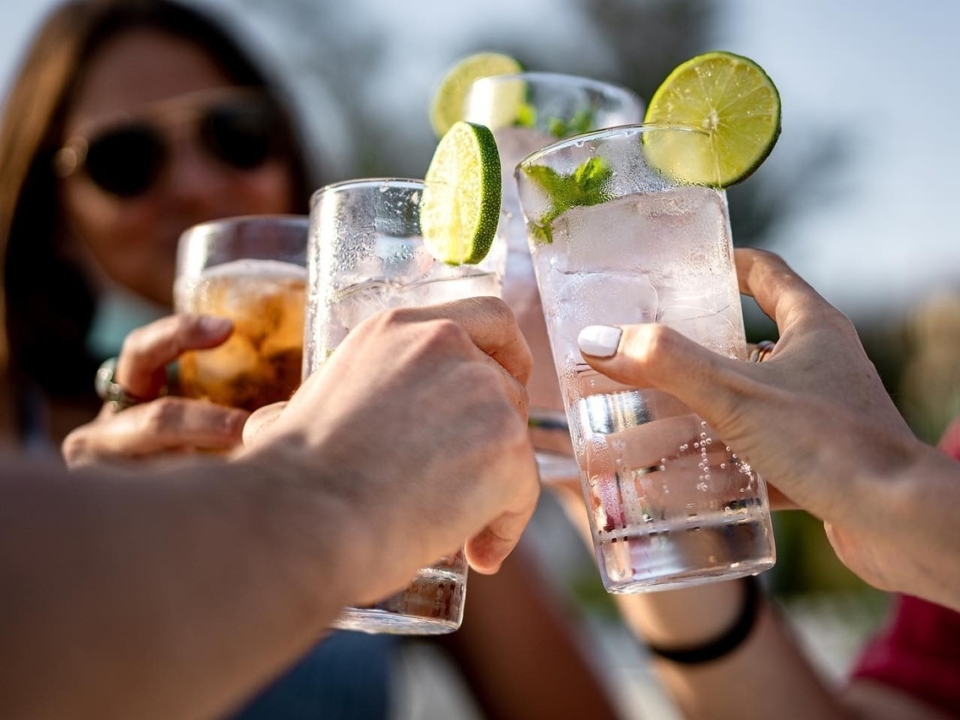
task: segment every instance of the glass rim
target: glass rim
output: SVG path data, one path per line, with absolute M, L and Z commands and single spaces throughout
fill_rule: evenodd
M 206 237 L 216 232 L 248 225 L 267 224 L 278 226 L 285 225 L 292 227 L 308 227 L 310 217 L 306 214 L 286 213 L 278 214 L 252 214 L 226 217 L 199 223 L 188 228 L 181 234 L 181 238 L 191 237 L 195 235 L 202 235 Z
M 310 204 L 311 210 L 321 197 L 328 194 L 334 194 L 356 189 L 366 189 L 374 187 L 387 187 L 401 189 L 421 189 L 426 186 L 426 181 L 422 179 L 398 177 L 378 177 L 374 178 L 363 178 L 339 181 L 325 185 L 314 192 L 311 197 Z
M 543 158 L 572 147 L 581 147 L 589 144 L 616 138 L 627 138 L 640 135 L 646 132 L 658 131 L 682 132 L 709 135 L 709 131 L 701 127 L 669 123 L 638 123 L 610 127 L 596 130 L 562 139 L 541 148 L 529 154 L 518 163 L 517 167 L 527 166 L 543 160 Z
M 569 88 L 580 90 L 594 91 L 599 94 L 627 98 L 633 103 L 642 108 L 644 104 L 638 94 L 629 88 L 610 82 L 589 77 L 563 73 L 536 71 L 524 71 L 518 73 L 487 76 L 479 78 L 473 81 L 468 88 L 468 95 L 477 85 L 488 84 L 499 84 L 518 80 L 537 85 L 542 84 L 546 87 Z

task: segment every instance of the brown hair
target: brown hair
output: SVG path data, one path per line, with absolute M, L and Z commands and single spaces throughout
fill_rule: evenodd
M 201 12 L 169 0 L 70 0 L 50 14 L 34 39 L 6 101 L 0 131 L 0 255 L 3 259 L 6 348 L 0 343 L 0 357 L 13 377 L 31 382 L 51 396 L 76 396 L 91 392 L 93 374 L 100 358 L 90 358 L 85 343 L 96 305 L 96 295 L 65 242 L 52 159 L 62 139 L 65 119 L 89 59 L 110 39 L 132 28 L 151 28 L 191 41 L 203 48 L 235 84 L 260 88 L 282 108 L 287 107 L 276 89 L 219 22 Z M 284 114 L 289 136 L 290 160 L 299 213 L 307 211 L 310 190 L 316 186 L 303 160 L 302 142 L 290 117 Z

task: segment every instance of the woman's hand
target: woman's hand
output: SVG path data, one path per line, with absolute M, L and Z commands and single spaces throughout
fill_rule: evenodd
M 198 400 L 162 395 L 166 382 L 166 366 L 188 350 L 213 348 L 224 342 L 232 332 L 231 321 L 221 318 L 185 314 L 169 316 L 133 331 L 126 338 L 118 359 L 114 380 L 137 403 L 119 412 L 109 403 L 104 406 L 95 420 L 74 430 L 64 440 L 62 450 L 66 463 L 72 468 L 108 460 L 135 459 L 199 450 L 208 451 L 227 451 L 239 445 L 247 412 Z
M 776 321 L 781 335 L 774 352 L 763 363 L 743 362 L 713 353 L 663 325 L 639 325 L 620 328 L 587 328 L 581 335 L 581 348 L 589 365 L 618 381 L 637 386 L 655 386 L 678 397 L 714 427 L 719 435 L 787 498 L 824 521 L 828 536 L 840 559 L 864 580 L 884 589 L 897 589 L 956 606 L 959 597 L 951 583 L 938 581 L 952 573 L 936 570 L 939 563 L 960 564 L 955 538 L 958 467 L 955 462 L 917 440 L 897 410 L 861 344 L 852 323 L 788 267 L 777 255 L 755 250 L 738 250 L 736 258 L 742 292 L 753 296 L 762 310 Z

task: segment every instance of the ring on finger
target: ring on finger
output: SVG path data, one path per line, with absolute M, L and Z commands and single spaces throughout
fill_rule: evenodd
M 111 357 L 104 361 L 97 370 L 95 378 L 95 389 L 98 396 L 115 412 L 119 412 L 140 403 L 146 401 L 130 394 L 116 381 L 115 376 L 117 365 L 117 357 Z
M 748 359 L 752 362 L 762 362 L 768 358 L 772 353 L 776 346 L 775 342 L 768 340 L 762 340 L 756 344 L 756 345 L 751 351 Z

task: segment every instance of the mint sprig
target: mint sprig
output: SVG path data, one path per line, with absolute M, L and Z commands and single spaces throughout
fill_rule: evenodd
M 543 124 L 547 133 L 559 139 L 587 132 L 594 127 L 594 119 L 595 109 L 591 107 L 583 107 L 575 112 L 573 116 L 568 120 L 561 117 L 553 116 L 547 117 Z M 534 129 L 538 127 L 539 120 L 537 108 L 529 103 L 523 103 L 518 109 L 516 118 L 514 122 L 514 126 Z
M 600 157 L 592 157 L 584 162 L 568 175 L 564 175 L 547 166 L 536 165 L 522 167 L 525 174 L 543 189 L 552 202 L 547 210 L 540 218 L 539 223 L 531 223 L 532 230 L 541 242 L 553 243 L 552 226 L 554 221 L 572 207 L 597 205 L 609 200 L 607 186 L 613 172 L 609 165 Z

